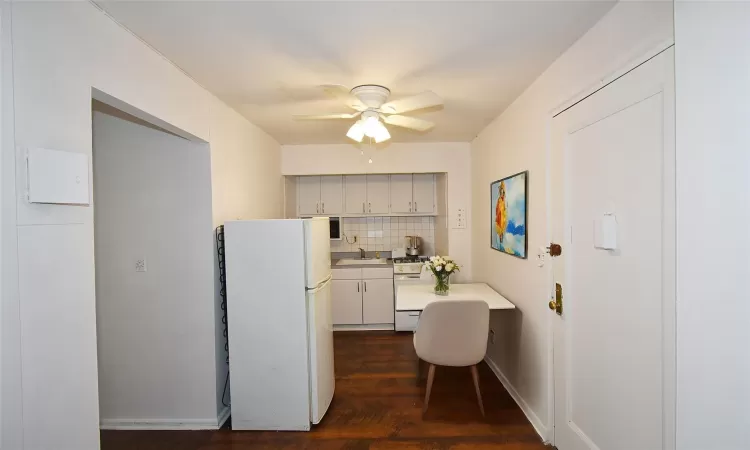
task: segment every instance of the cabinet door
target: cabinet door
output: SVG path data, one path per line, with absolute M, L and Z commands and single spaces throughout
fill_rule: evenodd
M 423 213 L 434 213 L 434 174 L 413 174 L 413 192 L 414 212 Z
M 320 210 L 322 214 L 329 215 L 337 215 L 342 213 L 343 209 L 343 185 L 342 176 L 321 176 L 321 192 L 320 199 L 321 203 Z
M 390 213 L 412 213 L 412 174 L 395 174 L 390 176 Z
M 300 176 L 298 179 L 298 211 L 299 215 L 311 215 L 320 214 L 320 200 L 321 186 L 320 181 L 321 177 L 317 176 Z
M 378 214 L 387 214 L 389 211 L 389 175 L 366 175 L 367 193 L 367 213 Z
M 364 288 L 362 306 L 363 324 L 390 324 L 394 323 L 394 293 L 393 278 L 389 279 L 377 279 L 363 280 L 363 286 Z
M 363 284 L 361 280 L 332 280 L 331 292 L 332 298 L 332 319 L 334 325 L 343 325 L 362 324 L 362 296 Z
M 348 214 L 365 214 L 366 212 L 367 192 L 366 175 L 348 175 L 344 177 L 345 185 L 345 212 Z

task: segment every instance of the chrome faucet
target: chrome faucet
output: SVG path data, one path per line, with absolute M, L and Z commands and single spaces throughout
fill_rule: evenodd
M 366 259 L 366 257 L 365 250 L 363 248 L 359 248 L 360 254 L 360 259 Z

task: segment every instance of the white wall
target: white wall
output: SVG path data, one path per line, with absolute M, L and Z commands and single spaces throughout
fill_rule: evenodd
M 737 450 L 750 448 L 750 352 L 747 347 L 750 342 L 750 297 L 747 284 L 750 279 L 750 103 L 750 2 L 696 2 L 678 1 L 675 5 L 676 61 L 677 224 L 678 277 L 677 330 L 677 448 L 684 450 L 701 450 L 708 449 Z
M 2 198 L 3 226 L 3 375 L 3 421 L 2 448 L 85 450 L 98 448 L 98 406 L 94 284 L 93 211 L 91 207 L 28 205 L 21 194 L 26 184 L 22 149 L 16 154 L 14 147 L 45 147 L 91 154 L 91 89 L 96 88 L 169 125 L 210 143 L 213 181 L 227 177 L 213 187 L 215 223 L 229 216 L 253 217 L 282 216 L 282 199 L 278 144 L 241 117 L 88 2 L 11 3 L 10 9 L 3 1 L 3 21 L 11 19 L 12 35 L 6 35 L 3 26 L 3 45 L 6 50 L 12 36 L 12 79 L 14 142 L 3 141 L 3 187 Z M 245 185 L 252 194 L 237 196 L 226 191 Z M 243 164 L 227 164 L 239 151 L 245 155 Z M 249 165 L 263 176 L 244 177 Z
M 214 312 L 214 281 L 210 154 L 208 145 L 194 142 L 96 110 L 93 117 L 93 143 L 97 337 L 100 422 L 109 426 L 153 421 L 160 422 L 217 424 Z M 135 272 L 134 263 L 141 258 L 146 260 L 147 272 Z
M 287 175 L 388 173 L 439 173 L 444 172 L 448 174 L 448 207 L 449 221 L 453 218 L 458 208 L 464 208 L 470 218 L 471 200 L 470 163 L 470 143 L 414 143 L 410 144 L 394 143 L 361 155 L 360 149 L 352 145 L 343 144 L 321 145 L 282 145 L 282 174 Z M 471 259 L 471 235 L 470 220 L 466 229 L 453 229 L 449 222 L 449 255 L 464 267 L 456 280 L 470 280 L 472 276 Z M 369 164 L 368 159 L 371 155 L 373 163 Z
M 517 306 L 517 311 L 492 313 L 491 326 L 496 332 L 496 343 L 488 347 L 488 358 L 499 370 L 524 410 L 543 437 L 550 438 L 552 417 L 550 313 L 547 306 L 551 289 L 550 266 L 537 267 L 536 255 L 539 248 L 548 246 L 548 218 L 547 154 L 550 113 L 558 106 L 592 87 L 633 59 L 672 38 L 672 6 L 670 2 L 624 2 L 617 5 L 598 23 L 549 67 L 509 108 L 479 134 L 472 144 L 472 236 L 473 276 L 475 280 L 487 282 Z M 493 181 L 524 170 L 529 170 L 528 233 L 529 259 L 523 260 L 492 250 L 488 242 L 491 222 L 489 185 Z

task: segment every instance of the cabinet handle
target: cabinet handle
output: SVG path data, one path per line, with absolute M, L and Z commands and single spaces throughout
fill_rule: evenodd
M 358 281 L 357 288 L 358 294 L 360 291 L 360 284 Z
M 319 209 L 320 207 L 319 203 L 316 203 L 316 214 L 319 213 Z
M 418 212 L 418 208 L 416 200 L 414 203 L 414 212 Z
M 371 203 L 368 203 L 369 211 L 371 214 Z
M 412 212 L 412 202 L 409 202 L 409 212 Z
M 363 213 L 367 212 L 365 210 L 365 204 L 363 201 L 362 205 L 362 209 Z
M 367 288 L 366 281 L 362 282 L 364 283 L 364 292 L 367 292 Z
M 322 206 L 322 212 L 325 213 L 325 205 L 323 201 Z

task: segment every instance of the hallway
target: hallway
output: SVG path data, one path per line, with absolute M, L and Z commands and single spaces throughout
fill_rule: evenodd
M 330 409 L 321 423 L 310 432 L 232 432 L 226 427 L 217 431 L 101 431 L 101 450 L 229 450 L 270 448 L 299 449 L 460 449 L 536 450 L 547 449 L 522 412 L 485 363 L 480 366 L 480 380 L 487 417 L 483 419 L 477 405 L 469 369 L 437 367 L 429 411 L 423 416 L 421 411 L 426 381 L 417 382 L 417 362 L 410 333 L 376 332 L 337 332 L 335 336 L 336 392 Z

